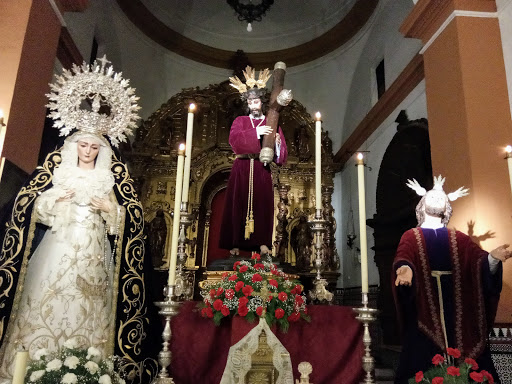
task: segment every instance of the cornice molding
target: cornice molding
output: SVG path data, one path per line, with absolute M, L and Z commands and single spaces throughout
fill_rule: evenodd
M 409 63 L 382 96 L 343 144 L 334 157 L 334 161 L 339 165 L 340 170 L 348 160 L 364 143 L 370 136 L 413 90 L 424 78 L 423 55 L 417 54 Z
M 419 0 L 401 26 L 400 31 L 405 37 L 421 39 L 425 45 L 455 11 L 471 11 L 474 17 L 475 13 L 493 13 L 497 12 L 495 0 Z
M 266 52 L 250 53 L 245 53 L 251 65 L 258 68 L 273 67 L 276 60 L 284 61 L 290 67 L 307 63 L 322 57 L 340 47 L 351 39 L 366 23 L 376 8 L 379 0 L 358 0 L 345 17 L 335 26 L 325 33 L 309 42 L 285 49 Z M 153 15 L 140 0 L 116 0 L 118 5 L 132 23 L 141 31 L 155 42 L 167 49 L 186 58 L 205 64 L 224 69 L 232 69 L 232 61 L 235 56 L 236 52 L 216 48 L 199 43 L 184 36 L 170 28 Z

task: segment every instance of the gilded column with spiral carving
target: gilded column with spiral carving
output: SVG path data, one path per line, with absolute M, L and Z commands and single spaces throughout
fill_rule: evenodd
M 288 220 L 288 193 L 290 189 L 290 185 L 279 185 L 279 198 L 277 219 L 276 234 L 274 245 L 276 252 L 276 256 L 278 260 L 282 262 L 286 262 L 286 253 L 289 239 L 289 235 L 287 230 Z
M 323 244 L 324 248 L 323 261 L 325 270 L 337 270 L 335 258 L 335 233 L 336 227 L 335 220 L 333 216 L 334 210 L 332 206 L 332 195 L 334 188 L 331 186 L 322 186 L 322 214 L 323 218 L 326 222 L 326 229 L 324 233 L 324 240 Z

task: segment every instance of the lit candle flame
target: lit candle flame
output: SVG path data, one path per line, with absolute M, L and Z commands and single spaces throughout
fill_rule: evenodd
M 317 121 L 320 121 L 321 119 L 321 114 L 320 112 L 316 112 L 315 117 Z
M 192 102 L 189 106 L 188 112 L 194 112 L 194 111 L 196 107 L 197 106 L 193 103 Z
M 512 153 L 512 145 L 507 145 L 505 149 L 508 154 Z
M 357 155 L 357 159 L 359 160 L 363 160 L 363 154 L 362 153 L 358 153 Z
M 185 144 L 183 143 L 182 142 L 179 146 L 179 151 L 184 151 L 185 149 Z

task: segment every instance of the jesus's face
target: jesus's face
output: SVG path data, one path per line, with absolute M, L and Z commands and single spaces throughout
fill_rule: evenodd
M 250 114 L 254 117 L 260 117 L 262 114 L 262 106 L 261 99 L 257 97 L 253 96 L 254 97 L 249 97 L 247 100 L 248 108 L 249 106 Z
M 434 190 L 430 190 L 425 197 L 425 213 L 432 216 L 437 217 L 443 217 L 446 210 L 447 198 L 445 192 Z

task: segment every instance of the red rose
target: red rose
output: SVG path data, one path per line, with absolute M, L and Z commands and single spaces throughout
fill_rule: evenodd
M 288 317 L 288 321 L 293 322 L 295 322 L 299 320 L 300 318 L 300 314 L 299 312 L 295 312 L 289 316 Z
M 470 372 L 470 374 L 469 375 L 472 380 L 476 382 L 482 383 L 484 379 L 484 375 L 482 373 L 476 372 Z
M 470 365 L 472 370 L 478 370 L 479 367 L 475 360 L 471 358 L 466 358 L 465 361 L 466 364 Z
M 238 310 L 238 314 L 243 317 L 244 317 L 248 314 L 248 310 L 247 306 L 243 305 L 244 306 L 239 306 Z
M 239 265 L 240 265 L 240 261 L 236 261 L 233 266 L 233 270 L 237 271 L 236 270 Z
M 444 378 L 440 377 L 434 377 L 432 380 L 432 384 L 443 384 L 444 380 Z
M 235 285 L 235 289 L 237 292 L 244 287 L 244 282 L 242 281 L 238 281 Z
M 210 297 L 213 297 L 211 298 L 215 297 L 216 293 L 216 290 L 215 289 L 211 289 L 209 292 Z
M 424 376 L 422 371 L 420 371 L 416 373 L 415 378 L 416 383 L 418 383 L 422 381 Z
M 432 362 L 432 364 L 437 365 L 444 362 L 445 361 L 444 357 L 439 354 L 437 354 L 433 357 Z
M 269 282 L 270 285 L 276 288 L 278 287 L 278 282 L 274 279 L 270 279 Z
M 483 374 L 484 377 L 487 378 L 487 379 L 490 384 L 494 384 L 494 379 L 492 375 L 487 371 L 485 370 L 481 370 L 481 372 L 479 373 Z
M 259 316 L 261 317 L 263 313 L 263 308 L 264 307 L 260 306 L 256 309 L 256 313 L 258 317 Z
M 235 293 L 236 292 L 232 289 L 227 289 L 225 292 L 225 297 L 228 299 L 232 299 L 234 297 Z
M 222 305 L 221 309 L 221 313 L 225 316 L 228 316 L 230 314 L 230 310 L 229 309 L 226 305 Z
M 218 299 L 213 303 L 213 305 L 214 309 L 218 311 L 220 311 L 222 306 L 223 306 L 223 304 L 222 300 Z
M 461 356 L 461 352 L 458 349 L 454 348 L 449 348 L 448 346 L 447 351 L 447 353 L 451 356 L 455 358 L 459 358 Z
M 241 306 L 245 306 L 247 305 L 249 301 L 247 297 L 243 296 L 244 297 L 240 297 L 238 301 L 240 307 Z
M 277 308 L 275 311 L 275 315 L 276 319 L 281 319 L 284 315 L 285 313 L 283 309 L 281 308 Z
M 203 307 L 201 313 L 203 317 L 212 318 L 213 316 L 213 312 L 211 308 L 212 307 Z
M 296 285 L 294 289 L 295 289 L 296 293 L 297 294 L 301 294 L 302 292 L 302 286 L 300 285 Z
M 247 265 L 242 265 L 239 270 L 239 272 L 243 273 L 247 271 L 248 269 Z
M 301 305 L 304 303 L 304 300 L 302 296 L 296 296 L 295 299 L 296 304 L 300 306 Z
M 255 269 L 264 269 L 264 265 L 261 263 L 256 263 L 254 266 Z
M 235 281 L 239 278 L 238 277 L 236 274 L 232 274 L 229 278 L 228 280 L 231 281 Z
M 252 282 L 258 282 L 263 280 L 262 276 L 260 274 L 256 273 L 255 273 L 252 278 Z
M 447 369 L 447 374 L 453 376 L 460 376 L 460 369 L 456 367 L 452 366 L 449 366 Z
M 278 299 L 284 302 L 285 301 L 287 300 L 288 296 L 285 292 L 280 292 L 278 295 Z
M 252 259 L 256 260 L 260 260 L 261 258 L 259 254 L 257 253 L 256 253 L 252 255 L 251 258 Z
M 254 290 L 252 286 L 248 285 L 242 288 L 242 291 L 245 296 L 250 296 L 251 294 Z

